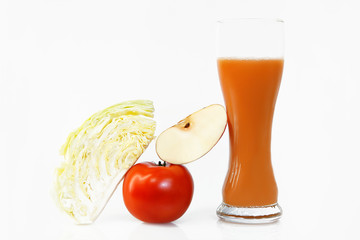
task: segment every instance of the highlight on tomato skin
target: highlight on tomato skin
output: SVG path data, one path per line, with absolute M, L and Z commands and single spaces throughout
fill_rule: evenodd
M 174 221 L 182 216 L 188 208 L 192 199 L 194 189 L 194 185 L 192 177 L 190 173 L 186 167 L 182 165 L 163 163 L 156 164 L 151 162 L 145 162 L 134 165 L 126 174 L 123 183 L 123 197 L 125 205 L 131 214 L 139 220 L 150 223 L 165 223 Z

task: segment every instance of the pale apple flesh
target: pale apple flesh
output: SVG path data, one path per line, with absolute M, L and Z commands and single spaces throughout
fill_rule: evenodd
M 216 144 L 224 133 L 227 123 L 227 117 L 225 109 L 222 105 L 217 104 L 213 104 L 198 111 L 190 115 L 179 122 L 175 125 L 162 132 L 157 139 L 156 144 L 156 152 L 161 159 L 167 162 L 175 164 L 182 164 L 190 162 L 200 158 L 212 149 Z

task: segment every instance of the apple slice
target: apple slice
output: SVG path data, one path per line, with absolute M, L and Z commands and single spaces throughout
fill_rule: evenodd
M 188 116 L 173 126 L 167 129 L 159 135 L 156 141 L 156 152 L 161 159 L 167 162 L 175 164 L 183 164 L 191 162 L 200 158 L 212 149 L 224 133 L 227 123 L 227 117 L 225 109 L 222 105 L 217 104 L 213 104 L 198 111 Z

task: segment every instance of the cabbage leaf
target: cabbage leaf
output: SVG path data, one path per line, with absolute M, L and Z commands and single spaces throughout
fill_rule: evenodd
M 137 160 L 147 147 L 154 137 L 156 124 L 153 118 L 154 107 L 152 101 L 146 100 L 137 100 L 119 103 L 96 113 L 89 118 L 77 129 L 69 135 L 64 145 L 61 147 L 60 154 L 64 156 L 64 160 L 55 172 L 54 195 L 56 201 L 59 207 L 69 215 L 74 218 L 77 223 L 82 224 L 88 224 L 93 222 L 101 212 L 105 206 L 126 172 Z

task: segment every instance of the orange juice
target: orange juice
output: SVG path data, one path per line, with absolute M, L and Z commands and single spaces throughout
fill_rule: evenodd
M 281 79 L 283 66 L 283 59 L 243 59 L 221 58 L 218 61 L 218 70 L 224 98 L 227 109 L 230 147 L 230 159 L 229 168 L 223 188 L 223 202 L 230 205 L 240 207 L 263 206 L 269 205 L 277 203 L 277 187 L 271 163 L 271 134 L 273 115 Z

